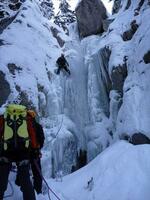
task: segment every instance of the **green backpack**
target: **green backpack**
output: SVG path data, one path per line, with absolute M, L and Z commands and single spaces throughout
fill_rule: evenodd
M 16 149 L 21 150 L 29 148 L 30 142 L 29 138 L 29 134 L 27 124 L 27 111 L 26 107 L 22 105 L 11 104 L 7 106 L 4 116 L 4 123 L 3 142 L 3 150 L 5 151 L 14 150 Z

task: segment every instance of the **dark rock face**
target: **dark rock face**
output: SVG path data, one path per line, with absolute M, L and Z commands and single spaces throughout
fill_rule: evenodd
M 35 107 L 31 101 L 29 101 L 28 96 L 25 91 L 21 91 L 20 94 L 20 100 L 21 98 L 20 104 L 28 106 L 27 107 L 27 108 L 36 110 L 36 108 Z
M 8 65 L 7 65 L 9 70 L 11 74 L 15 75 L 17 70 L 17 72 L 23 71 L 22 70 L 22 68 L 17 66 L 13 63 L 8 63 Z
M 135 135 L 134 133 L 129 141 L 131 143 L 135 145 L 144 144 L 150 144 L 150 138 L 149 138 L 145 135 L 141 133 L 135 133 Z
M 78 165 L 74 168 L 79 169 L 83 167 L 87 164 L 87 151 L 85 150 L 81 150 L 81 148 L 78 156 L 77 154 L 76 161 L 76 165 Z
M 4 41 L 0 39 L 0 46 L 4 45 Z
M 123 87 L 124 81 L 127 76 L 127 67 L 125 62 L 122 67 L 121 65 L 116 67 L 112 70 L 111 78 L 112 80 L 112 89 L 115 90 L 120 91 L 118 92 L 123 93 Z
M 133 20 L 130 25 L 131 26 L 131 30 L 130 28 L 129 30 L 124 32 L 122 37 L 124 41 L 126 41 L 131 40 L 133 36 L 137 30 L 139 26 L 140 25 L 136 24 L 136 20 Z
M 113 14 L 118 13 L 118 12 L 121 8 L 121 0 L 115 0 L 114 3 L 112 12 Z M 129 9 L 129 8 L 131 4 L 131 0 L 128 0 L 126 5 L 125 10 Z
M 111 74 L 112 88 L 112 92 L 110 92 L 114 95 L 110 96 L 110 109 L 111 107 L 110 114 L 110 118 L 112 119 L 113 125 L 113 129 L 115 128 L 116 124 L 117 117 L 119 110 L 120 109 L 123 102 L 122 100 L 123 94 L 123 88 L 124 82 L 127 76 L 127 59 L 125 56 L 124 61 L 124 63 L 113 68 Z
M 9 8 L 14 11 L 16 11 L 20 8 L 21 4 L 19 1 L 18 3 L 14 4 L 9 4 Z
M 141 0 L 138 5 L 138 6 L 136 10 L 138 10 L 139 11 L 143 5 L 145 1 L 146 0 Z
M 125 10 L 126 10 L 130 7 L 131 3 L 131 0 L 128 0 Z
M 103 4 L 100 0 L 82 0 L 79 4 L 77 8 L 76 9 L 76 14 L 78 25 L 79 33 L 81 38 L 92 35 L 93 34 L 98 34 L 103 32 L 104 31 L 103 26 L 103 20 L 107 18 L 106 11 L 106 9 Z
M 144 134 L 139 132 L 140 133 L 135 133 L 131 136 L 130 136 L 127 134 L 122 134 L 120 138 L 120 139 L 125 140 L 134 145 L 149 144 L 150 144 L 150 138 L 148 137 Z
M 7 28 L 12 22 L 16 17 L 22 4 L 23 3 L 19 0 L 0 0 L 0 35 L 3 31 L 3 30 Z
M 52 27 L 51 27 L 51 31 L 53 35 L 56 39 L 57 41 L 61 48 L 62 47 L 63 47 L 65 42 L 63 40 L 59 35 L 59 32 L 56 28 Z
M 148 51 L 144 56 L 143 58 L 145 63 L 146 64 L 150 63 L 150 51 Z
M 9 23 L 10 25 L 12 21 L 16 18 L 17 14 L 15 16 L 2 19 L 0 22 L 0 35 L 3 31 L 3 30 L 7 28 L 8 25 L 9 27 Z
M 112 12 L 113 14 L 118 13 L 118 12 L 121 7 L 121 0 L 115 0 L 114 3 Z
M 0 10 L 0 19 L 4 18 L 5 16 L 9 16 L 9 13 L 3 10 Z
M 7 100 L 10 93 L 11 92 L 9 84 L 6 80 L 5 78 L 5 74 L 1 71 L 0 72 L 0 106 L 2 106 L 6 101 Z
M 106 18 L 108 19 L 103 20 L 103 28 L 105 32 L 107 32 L 110 24 L 114 21 L 114 19 L 110 19 Z
M 29 99 L 27 94 L 26 91 L 21 91 L 21 90 L 20 86 L 16 85 L 16 87 L 15 85 L 16 89 L 18 92 L 19 93 L 18 98 L 16 101 L 18 103 L 24 105 L 26 105 L 28 109 L 32 109 L 36 110 L 35 106 L 33 104 Z M 11 102 L 10 100 L 10 103 L 14 103 L 14 101 Z
M 18 0 L 10 0 L 11 3 L 18 3 Z

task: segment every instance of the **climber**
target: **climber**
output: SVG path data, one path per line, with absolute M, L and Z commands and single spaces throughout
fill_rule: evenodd
M 4 114 L 4 115 L 0 116 L 0 200 L 4 199 L 4 192 L 6 191 L 8 182 L 8 178 L 10 170 L 11 170 L 12 164 L 14 161 L 16 163 L 18 178 L 19 183 L 21 191 L 23 192 L 23 200 L 36 200 L 34 189 L 30 179 L 30 175 L 29 173 L 30 167 L 31 151 L 37 156 L 35 157 L 39 157 L 39 146 L 38 141 L 36 137 L 36 132 L 34 126 L 33 128 L 32 118 L 31 116 L 27 114 L 27 110 L 25 106 L 21 105 L 11 104 L 9 105 L 8 105 Z
M 36 151 L 33 149 L 31 149 L 30 158 L 31 167 L 33 176 L 33 184 L 35 191 L 36 189 L 37 194 L 41 194 L 42 192 L 42 179 L 41 175 L 40 175 L 38 170 L 40 170 L 41 172 L 41 158 L 42 154 L 41 154 L 40 150 L 43 146 L 45 138 L 44 135 L 43 129 L 41 125 L 36 121 L 36 113 L 32 110 L 28 110 L 27 113 L 32 119 L 32 122 L 34 127 L 36 131 L 36 135 L 37 141 L 39 145 L 39 149 L 36 150 Z M 17 175 L 15 183 L 19 186 L 20 186 L 18 174 Z M 37 166 L 35 165 L 38 165 L 38 169 L 37 170 Z M 36 160 L 36 164 L 35 163 Z
M 39 150 L 37 152 L 35 151 L 31 151 L 31 160 L 30 158 L 31 163 L 31 167 L 33 175 L 33 181 L 34 189 L 36 190 L 37 194 L 43 193 L 42 192 L 42 178 L 38 171 L 39 168 L 41 171 L 41 159 L 42 153 L 41 155 L 40 149 L 43 147 L 45 138 L 44 135 L 43 129 L 41 125 L 37 122 L 35 116 L 36 118 L 36 113 L 34 111 L 30 110 L 29 109 L 28 114 L 32 116 L 34 125 L 36 130 L 36 135 L 39 146 Z M 34 161 L 35 161 L 34 158 L 35 160 L 36 158 L 36 162 L 38 166 L 38 170 L 37 168 Z
M 59 58 L 58 58 L 56 62 L 58 67 L 58 68 L 56 72 L 56 74 L 60 74 L 60 70 L 64 69 L 67 73 L 68 71 L 69 76 L 71 74 L 69 68 L 68 70 L 69 65 L 66 59 L 65 58 L 63 52 Z

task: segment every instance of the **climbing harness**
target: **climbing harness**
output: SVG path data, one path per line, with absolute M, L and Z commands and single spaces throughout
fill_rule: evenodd
M 11 193 L 3 197 L 5 199 L 13 196 L 14 194 L 14 190 L 11 182 L 9 180 L 8 182 L 9 184 L 11 189 Z
M 34 162 L 39 174 L 43 180 L 47 187 L 49 191 L 53 193 L 55 197 L 59 200 L 61 200 L 57 195 L 49 186 L 45 178 L 44 178 L 38 165 L 36 159 L 34 159 Z M 48 196 L 50 200 L 51 200 L 49 192 L 48 191 Z

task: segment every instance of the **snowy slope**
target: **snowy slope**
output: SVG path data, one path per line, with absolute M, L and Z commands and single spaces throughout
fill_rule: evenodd
M 150 196 L 150 192 L 149 188 L 150 182 L 150 160 L 149 156 L 150 150 L 150 145 L 144 145 L 134 146 L 122 141 L 115 144 L 108 148 L 104 151 L 85 167 L 70 175 L 64 177 L 62 182 L 55 182 L 53 181 L 49 183 L 55 191 L 59 194 L 65 199 L 76 200 L 101 200 L 99 199 L 106 200 L 149 200 Z M 93 177 L 94 182 L 91 192 L 87 187 L 87 183 L 91 178 Z
M 6 74 L 6 78 L 10 85 L 11 89 L 11 93 L 7 101 L 11 101 L 15 100 L 19 102 L 19 98 L 21 99 L 21 92 L 25 93 L 27 99 L 25 103 L 32 104 L 37 110 L 42 112 L 46 114 L 46 100 L 49 96 L 48 92 L 53 90 L 56 94 L 57 82 L 54 87 L 51 83 L 52 79 L 56 79 L 54 77 L 54 73 L 55 63 L 56 59 L 60 53 L 60 49 L 58 44 L 55 38 L 54 39 L 50 30 L 51 25 L 48 20 L 43 17 L 36 2 L 26 1 L 22 6 L 17 16 L 11 24 L 3 32 L 0 36 L 4 43 L 0 49 L 0 56 L 1 64 L 0 69 Z M 51 53 L 53 50 L 53 54 Z

